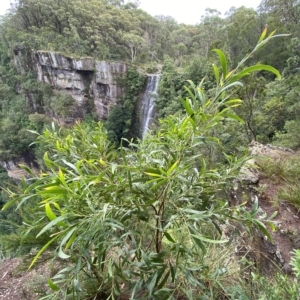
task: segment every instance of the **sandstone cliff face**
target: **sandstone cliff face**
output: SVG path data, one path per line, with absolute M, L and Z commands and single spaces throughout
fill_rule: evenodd
M 29 178 L 32 177 L 31 175 L 22 168 L 21 169 L 20 165 L 23 165 L 30 168 L 34 173 L 38 174 L 38 171 L 37 166 L 33 159 L 34 158 L 29 158 L 25 159 L 24 157 L 13 160 L 5 161 L 0 161 L 0 166 L 6 170 L 8 176 L 18 183 L 21 179 L 25 178 Z
M 97 115 L 101 120 L 106 119 L 108 114 L 109 107 L 116 104 L 118 98 L 122 98 L 124 91 L 122 87 L 118 84 L 118 80 L 124 76 L 127 70 L 127 65 L 124 63 L 116 62 L 96 61 L 91 58 L 86 58 L 74 59 L 58 53 L 52 52 L 37 51 L 32 53 L 32 64 L 39 81 L 50 84 L 54 89 L 63 91 L 70 94 L 76 101 L 78 107 L 78 111 L 82 113 L 86 110 L 87 103 L 90 98 L 93 99 Z
M 108 114 L 108 110 L 111 105 L 115 105 L 118 99 L 122 98 L 124 92 L 124 88 L 118 84 L 118 79 L 123 78 L 127 70 L 127 65 L 123 63 L 115 62 L 97 61 L 95 65 L 95 76 L 92 82 L 91 87 L 92 92 L 94 97 L 94 101 L 97 114 L 100 119 L 105 119 Z

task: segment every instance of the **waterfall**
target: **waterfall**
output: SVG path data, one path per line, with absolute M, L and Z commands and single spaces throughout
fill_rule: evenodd
M 143 138 L 145 134 L 149 128 L 153 116 L 155 104 L 155 100 L 157 96 L 157 91 L 160 75 L 148 75 L 146 89 L 142 100 L 141 111 L 141 117 L 142 115 L 141 122 L 142 125 L 141 130 L 142 136 Z

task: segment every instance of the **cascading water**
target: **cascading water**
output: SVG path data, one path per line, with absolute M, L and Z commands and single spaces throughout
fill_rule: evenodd
M 142 136 L 143 138 L 145 134 L 149 128 L 153 116 L 155 104 L 155 99 L 157 96 L 157 91 L 160 75 L 148 75 L 146 89 L 142 100 L 141 111 L 142 118 L 141 121 L 141 125 L 142 123 L 141 130 Z

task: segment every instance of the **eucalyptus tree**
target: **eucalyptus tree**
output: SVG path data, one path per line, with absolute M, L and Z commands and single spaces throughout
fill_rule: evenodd
M 232 7 L 227 13 L 225 21 L 225 25 L 226 41 L 232 63 L 235 64 L 247 53 L 249 53 L 256 43 L 256 36 L 263 30 L 264 26 L 262 27 L 257 13 L 254 9 L 242 7 L 238 8 Z
M 196 26 L 197 30 L 195 34 L 192 38 L 193 42 L 195 43 L 194 47 L 197 54 L 203 57 L 207 58 L 210 52 L 213 48 L 217 46 L 218 41 L 222 38 L 222 32 L 224 25 L 224 19 L 221 18 L 221 14 L 218 10 L 212 9 L 207 8 L 204 15 L 201 17 L 199 25 Z M 220 46 L 222 45 L 218 45 L 218 47 Z
M 299 31 L 300 13 L 300 1 L 298 0 L 262 0 L 259 9 L 262 12 L 266 12 L 270 14 L 273 14 L 277 16 L 279 21 L 284 25 L 289 32 L 293 32 L 297 35 Z

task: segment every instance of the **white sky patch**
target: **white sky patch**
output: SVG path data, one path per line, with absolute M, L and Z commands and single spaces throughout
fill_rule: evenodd
M 199 0 L 180 0 L 182 1 L 174 0 L 140 0 L 140 8 L 146 11 L 153 16 L 158 15 L 172 16 L 176 21 L 180 23 L 191 24 L 195 24 L 200 23 L 201 16 L 205 14 L 205 9 L 208 8 L 216 9 L 224 15 L 232 6 L 237 8 L 243 6 L 253 8 L 256 10 L 261 1 L 262 0 L 211 0 L 207 1 Z
M 10 4 L 11 0 L 0 0 L 0 15 L 4 15 L 6 11 L 6 10 L 10 8 Z

